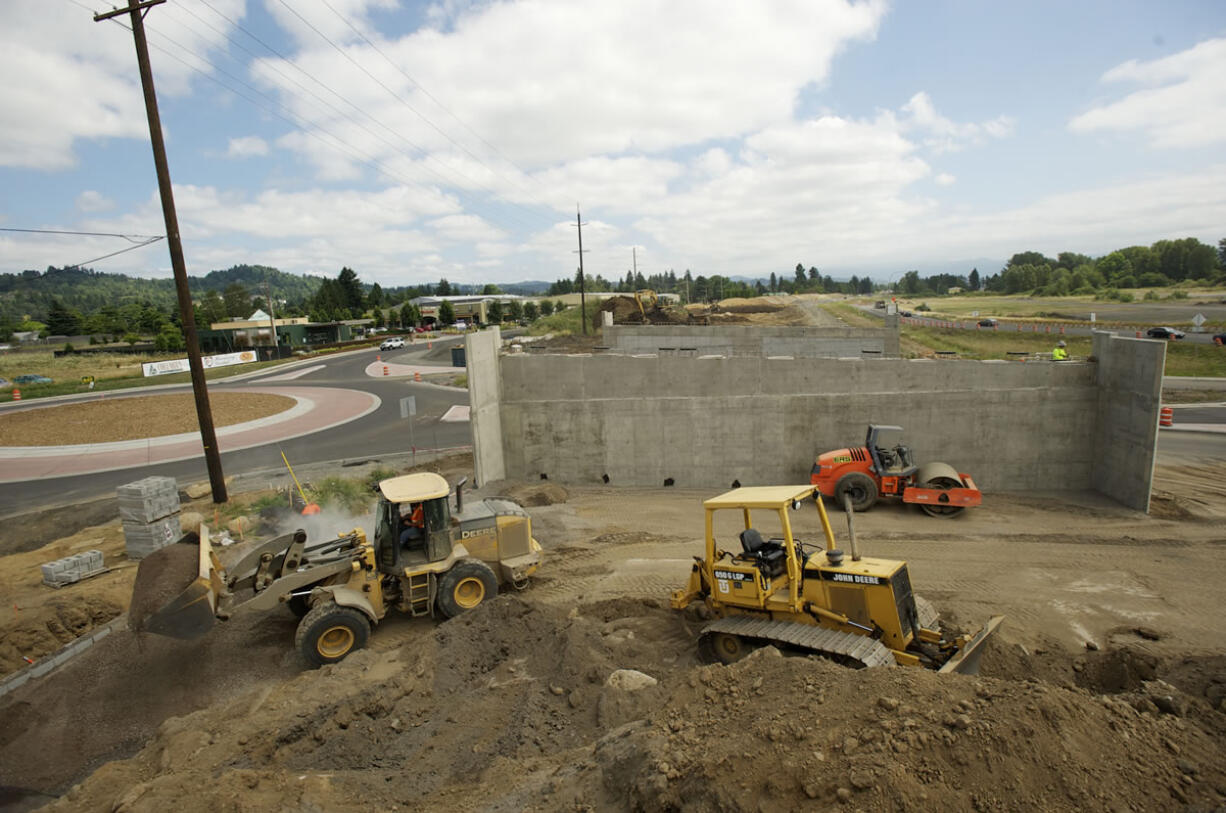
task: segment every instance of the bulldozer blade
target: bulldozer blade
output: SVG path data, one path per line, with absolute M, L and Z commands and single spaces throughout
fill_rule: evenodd
M 1004 616 L 994 616 L 952 657 L 938 671 L 942 673 L 953 672 L 970 675 L 977 675 L 985 641 L 993 634 L 1004 620 Z

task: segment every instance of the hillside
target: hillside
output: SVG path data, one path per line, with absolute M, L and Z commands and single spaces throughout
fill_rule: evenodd
M 90 313 L 108 305 L 118 307 L 127 304 L 147 302 L 160 310 L 170 312 L 178 307 L 173 278 L 149 279 L 95 271 L 87 268 L 49 268 L 44 272 L 32 270 L 0 274 L 0 320 L 20 321 L 28 317 L 36 321 L 46 321 L 53 300 L 59 300 L 67 309 Z M 271 267 L 255 265 L 237 265 L 228 269 L 212 271 L 202 277 L 189 275 L 189 287 L 195 299 L 207 291 L 223 292 L 227 286 L 238 283 L 253 293 L 262 293 L 265 283 L 270 285 L 274 297 L 286 301 L 302 301 L 311 297 L 324 279 L 320 277 L 290 275 Z

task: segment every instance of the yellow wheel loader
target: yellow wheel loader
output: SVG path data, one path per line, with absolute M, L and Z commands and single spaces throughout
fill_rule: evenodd
M 436 473 L 414 473 L 380 482 L 373 543 L 361 529 L 318 543 L 309 543 L 303 530 L 265 541 L 220 548 L 211 545 L 206 528 L 143 560 L 137 574 L 129 623 L 135 629 L 178 638 L 196 638 L 210 629 L 215 619 L 227 619 L 239 606 L 264 611 L 284 604 L 301 618 L 294 642 L 306 660 L 315 666 L 338 661 L 366 644 L 371 630 L 392 608 L 415 616 L 436 614 L 450 618 L 480 605 L 506 584 L 522 589 L 542 561 L 541 547 L 531 534 L 531 519 L 519 505 L 504 498 L 488 498 L 464 508 L 461 479 L 456 491 L 456 513 L 451 512 L 448 483 Z M 191 544 L 189 582 L 181 591 L 183 569 L 166 565 L 174 559 L 184 560 L 183 544 Z M 150 607 L 150 598 L 170 594 L 170 601 Z
M 851 548 L 850 557 L 837 548 L 828 516 L 815 486 L 740 487 L 704 502 L 706 516 L 705 557 L 696 557 L 686 589 L 673 592 L 671 606 L 681 611 L 694 604 L 703 618 L 714 618 L 699 632 L 699 652 L 706 660 L 733 663 L 758 646 L 773 645 L 781 649 L 816 654 L 853 667 L 888 666 L 920 666 L 945 672 L 977 673 L 984 642 L 1004 619 L 997 615 L 973 635 L 944 638 L 930 604 L 913 595 L 906 562 L 859 556 L 849 500 L 846 504 Z M 811 499 L 815 502 L 826 547 L 800 541 L 794 534 L 790 514 Z M 740 551 L 723 550 L 718 539 L 736 540 Z M 766 539 L 755 521 L 777 535 Z

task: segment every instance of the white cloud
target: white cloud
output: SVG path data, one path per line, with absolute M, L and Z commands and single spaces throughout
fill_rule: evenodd
M 1131 60 L 1113 68 L 1103 75 L 1102 81 L 1110 83 L 1131 83 L 1143 86 L 1117 101 L 1095 107 L 1073 118 L 1069 123 L 1070 131 L 1082 133 L 1105 131 L 1134 131 L 1142 133 L 1154 147 L 1175 149 L 1206 146 L 1226 141 L 1226 44 L 1226 37 L 1204 41 L 1191 48 L 1164 58 L 1145 62 Z
M 254 136 L 247 136 L 229 139 L 226 156 L 230 158 L 245 158 L 269 155 L 269 146 L 264 139 Z
M 79 139 L 146 138 L 148 131 L 132 35 L 112 22 L 95 23 L 86 9 L 65 3 L 17 2 L 0 5 L 0 75 L 11 78 L 0 85 L 0 166 L 62 171 L 75 165 L 74 143 Z M 152 48 L 172 36 L 186 49 L 203 53 L 222 44 L 229 25 L 218 19 L 218 32 L 198 26 L 196 32 L 182 26 L 172 3 L 154 9 L 145 20 Z M 171 96 L 185 92 L 192 73 L 189 67 L 154 53 L 158 94 Z M 242 16 L 243 0 L 214 0 L 213 5 L 233 18 Z
M 978 123 L 957 123 L 937 112 L 929 94 L 922 91 L 913 95 L 901 110 L 906 115 L 902 117 L 903 126 L 909 130 L 916 130 L 925 134 L 924 145 L 937 153 L 958 150 L 967 146 L 980 145 L 989 137 L 1002 138 L 1012 133 L 1014 123 L 1010 117 L 1002 115 L 990 120 Z
M 76 199 L 76 208 L 80 211 L 86 213 L 92 213 L 110 210 L 114 208 L 116 203 L 95 190 L 85 190 L 78 195 Z
M 950 186 L 956 182 L 956 177 L 950 174 L 942 172 L 936 175 L 933 179 L 935 183 L 941 186 Z
M 663 4 L 640 0 L 598 5 L 548 0 L 483 5 L 461 10 L 452 30 L 424 29 L 379 48 L 449 108 L 445 111 L 363 43 L 345 51 L 421 114 L 412 111 L 321 40 L 304 38 L 304 49 L 293 61 L 403 138 L 423 150 L 455 149 L 436 125 L 483 159 L 493 153 L 452 118 L 452 112 L 479 134 L 496 134 L 500 152 L 530 170 L 592 155 L 614 155 L 628 151 L 658 151 L 746 133 L 790 119 L 799 89 L 827 78 L 832 56 L 851 41 L 872 39 L 886 8 L 881 0 L 853 4 L 844 0 L 793 0 L 766 5 L 693 0 Z M 375 156 L 416 151 L 405 143 L 391 144 L 380 126 L 366 122 L 371 132 L 356 132 L 349 143 Z M 298 93 L 286 100 L 301 117 L 333 129 L 345 118 Z M 284 89 L 284 82 L 265 60 L 254 69 L 259 80 Z

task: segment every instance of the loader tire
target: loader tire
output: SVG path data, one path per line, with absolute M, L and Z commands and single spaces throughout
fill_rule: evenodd
M 446 618 L 452 618 L 476 607 L 486 600 L 497 594 L 498 586 L 496 575 L 483 561 L 465 559 L 460 561 L 439 578 L 437 604 L 440 611 Z
M 330 600 L 316 605 L 304 616 L 297 629 L 295 644 L 307 662 L 316 667 L 340 661 L 350 653 L 365 646 L 368 641 L 371 627 L 369 619 L 359 610 L 340 606 Z
M 851 497 L 853 511 L 858 512 L 866 511 L 876 503 L 879 494 L 877 485 L 872 478 L 861 472 L 853 472 L 843 476 L 836 485 L 834 495 L 837 506 L 841 509 L 843 505 L 843 499 L 845 494 Z

